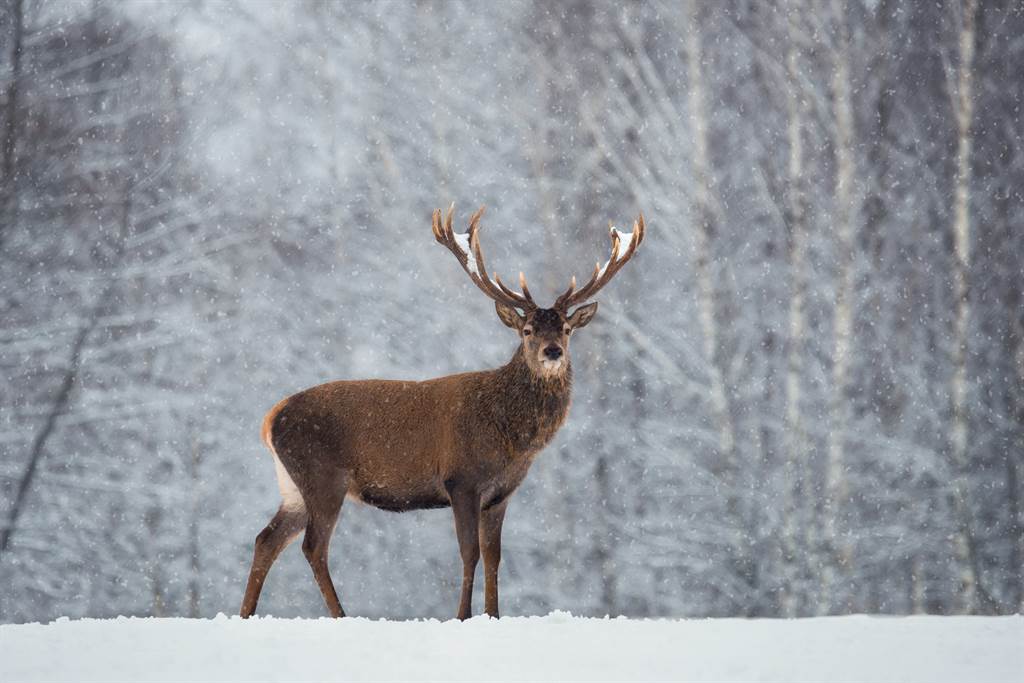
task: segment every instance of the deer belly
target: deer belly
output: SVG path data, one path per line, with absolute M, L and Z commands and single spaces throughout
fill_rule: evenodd
M 348 496 L 361 502 L 386 511 L 399 512 L 450 507 L 450 501 L 445 489 L 431 487 L 415 488 L 356 482 L 349 489 Z

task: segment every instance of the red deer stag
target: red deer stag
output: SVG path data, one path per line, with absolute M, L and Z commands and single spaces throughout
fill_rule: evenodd
M 273 455 L 282 502 L 276 514 L 256 539 L 254 557 L 240 612 L 242 617 L 253 615 L 266 575 L 281 551 L 305 529 L 302 548 L 332 616 L 344 615 L 328 569 L 328 545 L 343 501 L 347 496 L 391 512 L 452 506 L 464 570 L 458 619 L 470 618 L 474 576 L 481 550 L 484 558 L 485 611 L 498 617 L 497 581 L 503 520 L 510 496 L 523 480 L 535 456 L 552 438 L 565 419 L 570 404 L 571 370 L 568 353 L 570 335 L 593 319 L 598 303 L 585 304 L 630 260 L 645 234 L 642 214 L 628 236 L 611 229 L 611 256 L 604 266 L 597 264 L 589 281 L 577 290 L 575 280 L 550 308 L 539 308 L 520 273 L 520 293 L 487 274 L 479 240 L 479 224 L 483 208 L 472 215 L 466 235 L 452 232 L 452 207 L 443 222 L 440 209 L 433 213 L 434 238 L 452 252 L 475 285 L 494 301 L 500 321 L 516 331 L 521 341 L 510 362 L 497 369 L 464 373 L 423 381 L 336 381 L 311 388 L 280 401 L 264 418 L 261 437 Z

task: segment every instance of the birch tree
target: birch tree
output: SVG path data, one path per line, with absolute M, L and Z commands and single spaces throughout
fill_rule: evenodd
M 953 236 L 953 286 L 954 320 L 950 389 L 952 412 L 949 437 L 954 481 L 952 491 L 956 531 L 954 542 L 959 568 L 960 589 L 958 599 L 959 610 L 972 614 L 977 608 L 977 585 L 976 556 L 971 529 L 971 510 L 967 474 L 969 465 L 968 444 L 969 415 L 967 410 L 970 303 L 969 280 L 971 257 L 971 217 L 970 208 L 972 125 L 974 104 L 973 83 L 973 66 L 975 43 L 976 0 L 964 0 L 958 20 L 958 57 L 956 67 L 950 67 L 950 95 L 956 129 L 956 159 L 951 229 Z
M 683 36 L 686 52 L 688 81 L 690 85 L 688 103 L 693 128 L 694 152 L 692 163 L 694 179 L 693 232 L 696 279 L 698 287 L 697 298 L 704 353 L 709 374 L 711 411 L 718 433 L 718 448 L 721 461 L 721 473 L 727 487 L 732 488 L 737 468 L 736 455 L 736 439 L 725 382 L 719 362 L 720 335 L 716 310 L 716 291 L 711 256 L 711 244 L 713 237 L 713 220 L 712 175 L 708 147 L 708 125 L 705 104 L 701 26 L 698 7 L 693 0 L 687 0 L 685 5 L 687 21 Z
M 22 66 L 23 45 L 26 29 L 24 7 L 24 0 L 14 0 L 2 10 L 0 27 L 8 33 L 10 54 L 8 58 L 8 70 L 3 79 L 7 81 L 5 96 L 5 109 L 2 148 L 3 193 L 0 197 L 0 210 L 6 222 L 11 225 L 16 219 L 14 213 L 16 197 L 15 191 L 16 155 L 17 138 L 20 130 L 21 104 L 21 93 L 24 77 Z M 0 229 L 0 247 L 3 243 L 4 231 Z
M 827 451 L 825 504 L 823 510 L 824 543 L 832 555 L 825 558 L 822 575 L 822 594 L 818 601 L 820 613 L 824 614 L 834 609 L 836 572 L 845 573 L 851 550 L 837 536 L 846 531 L 840 523 L 844 518 L 848 490 L 845 473 L 845 443 L 849 418 L 849 370 L 851 359 L 851 344 L 855 299 L 853 276 L 856 210 L 854 193 L 855 171 L 855 148 L 854 123 L 849 67 L 849 32 L 844 3 L 835 0 L 830 4 L 833 24 L 831 57 L 832 61 L 831 91 L 835 134 L 835 216 L 836 256 L 837 266 L 832 358 L 832 383 L 829 404 L 829 433 Z
M 804 154 L 804 101 L 800 55 L 799 6 L 790 0 L 784 4 L 787 41 L 785 63 L 788 161 L 787 165 L 786 208 L 787 249 L 790 289 L 788 316 L 787 356 L 785 390 L 785 461 L 786 481 L 783 542 L 784 554 L 782 565 L 784 576 L 781 610 L 787 616 L 795 616 L 800 608 L 799 581 L 802 535 L 807 530 L 800 528 L 803 495 L 807 493 L 804 479 L 808 461 L 806 429 L 802 418 L 801 387 L 803 380 L 806 326 L 805 311 L 807 280 L 805 259 L 807 235 Z

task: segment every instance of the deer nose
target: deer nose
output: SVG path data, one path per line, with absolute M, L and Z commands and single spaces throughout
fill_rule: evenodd
M 555 344 L 549 344 L 544 350 L 544 354 L 548 359 L 552 360 L 556 360 L 560 358 L 563 352 L 561 348 Z

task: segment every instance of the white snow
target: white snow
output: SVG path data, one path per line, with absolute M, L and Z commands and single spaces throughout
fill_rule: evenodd
M 248 621 L 221 615 L 211 620 L 166 619 L 60 620 L 52 624 L 0 625 L 0 681 L 19 681 L 467 680 L 480 681 L 525 680 L 1012 681 L 1024 680 L 1024 616 L 992 617 L 839 617 L 796 620 L 674 620 L 583 619 L 556 612 L 546 617 L 476 618 L 469 621 L 375 621 L 362 618 L 295 620 L 256 617 Z
M 468 256 L 467 263 L 467 267 L 472 274 L 479 275 L 476 265 L 476 262 L 470 247 L 469 233 L 458 233 L 453 231 L 452 233 L 458 246 Z
M 602 276 L 610 265 L 611 261 L 624 255 L 633 239 L 634 232 L 624 233 L 612 225 L 611 231 L 618 235 L 619 240 L 610 259 L 600 266 L 598 273 L 598 277 Z
M 616 251 L 616 256 L 624 255 L 632 241 L 634 236 L 634 232 L 625 233 L 614 227 L 612 229 L 619 237 L 618 249 Z

